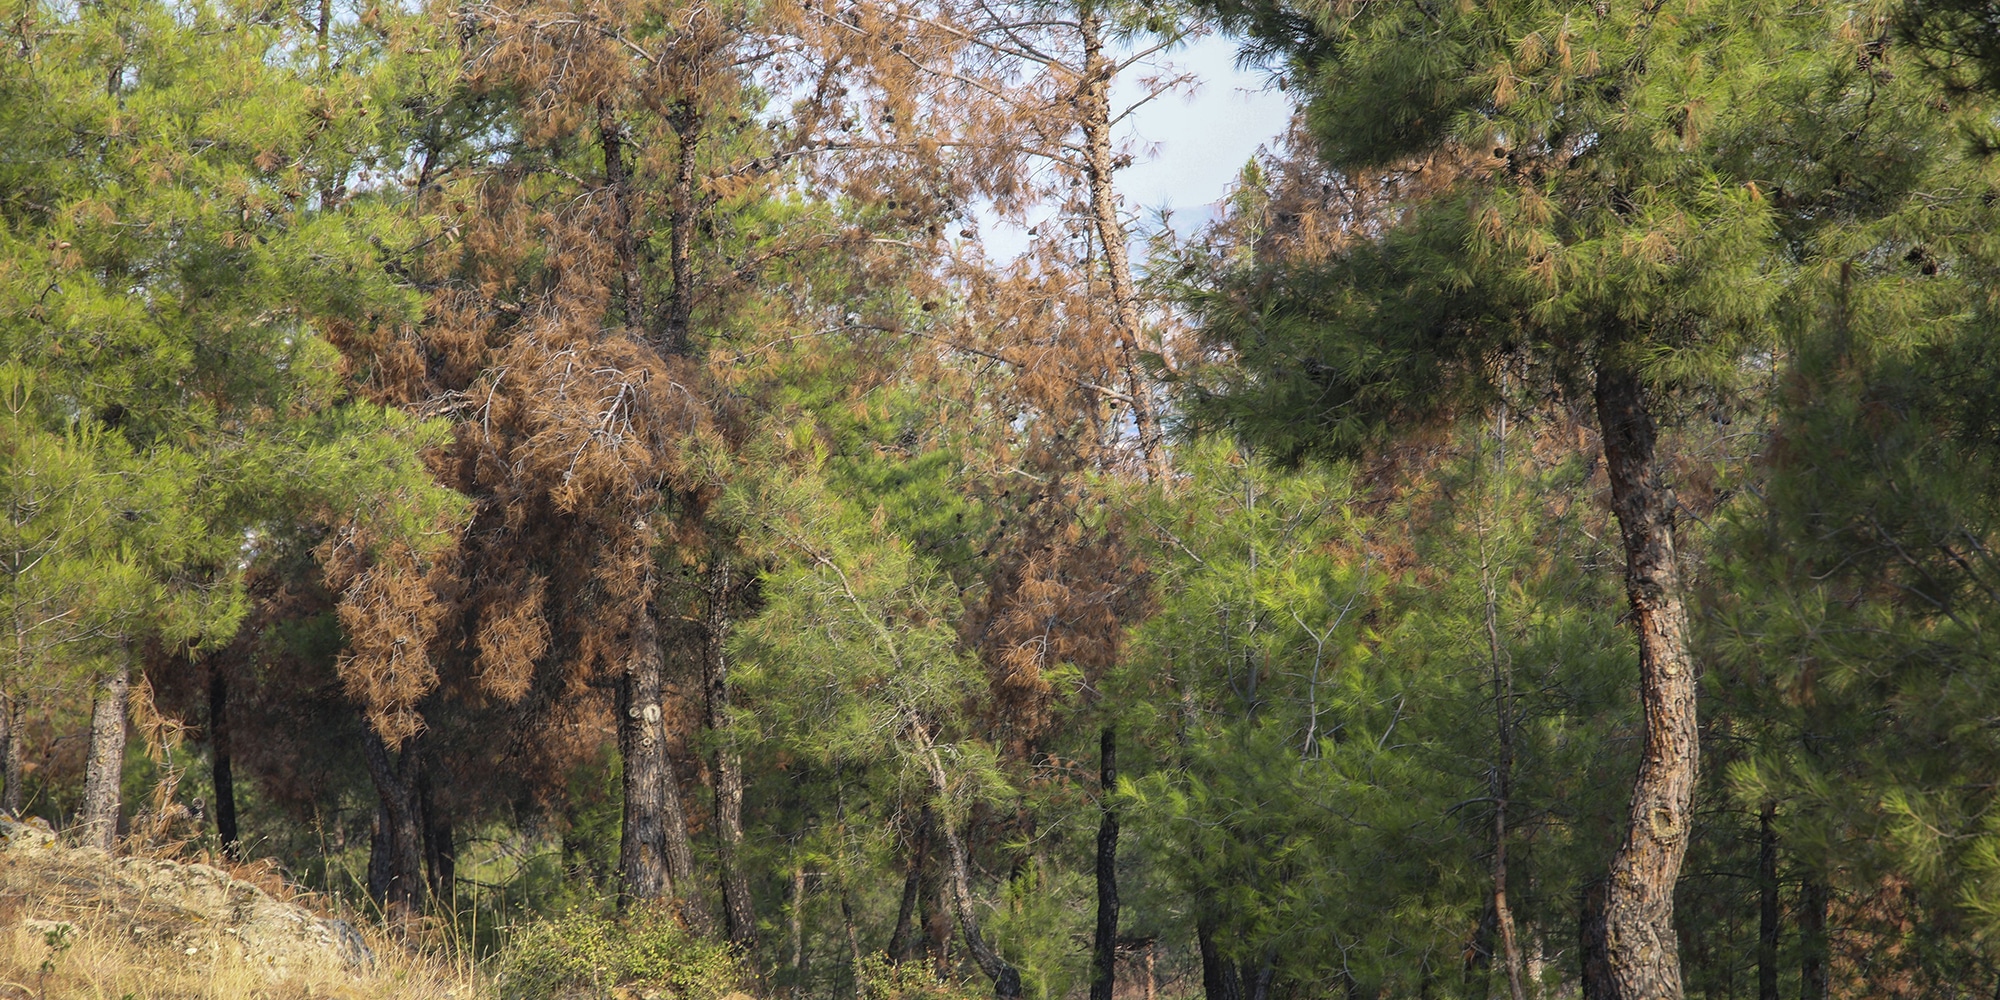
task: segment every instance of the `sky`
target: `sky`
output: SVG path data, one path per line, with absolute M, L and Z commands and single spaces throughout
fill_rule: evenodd
M 1194 75 L 1198 82 L 1190 94 L 1168 94 L 1149 103 L 1124 122 L 1121 137 L 1133 155 L 1133 165 L 1118 173 L 1117 184 L 1125 200 L 1128 218 L 1137 213 L 1136 235 L 1152 228 L 1156 210 L 1171 209 L 1174 229 L 1188 233 L 1212 217 L 1217 202 L 1225 197 L 1244 164 L 1261 145 L 1273 144 L 1286 128 L 1291 106 L 1288 97 L 1276 90 L 1263 70 L 1240 71 L 1235 64 L 1238 46 L 1234 39 L 1210 35 L 1164 57 L 1174 69 Z M 982 220 L 988 252 L 998 259 L 1010 259 L 1028 246 L 1026 232 L 988 216 Z M 1124 107 L 1144 93 L 1135 70 L 1120 78 L 1114 90 L 1114 107 Z

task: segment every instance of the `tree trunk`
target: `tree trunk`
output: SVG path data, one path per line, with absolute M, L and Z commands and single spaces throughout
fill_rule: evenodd
M 1269 1000 L 1270 988 L 1274 978 L 1276 952 L 1267 951 L 1254 976 L 1249 976 L 1246 985 L 1247 1000 Z
M 4 788 L 0 788 L 0 810 L 11 816 L 19 817 L 24 801 L 23 779 L 24 707 L 20 699 L 9 696 L 0 696 L 0 727 L 4 727 L 4 735 L 0 735 L 0 781 L 4 781 Z
M 1234 963 L 1223 956 L 1215 940 L 1217 926 L 1213 917 L 1203 916 L 1197 919 L 1197 942 L 1202 965 L 1204 994 L 1205 1000 L 1241 1000 L 1241 979 Z
M 107 851 L 114 849 L 120 814 L 120 788 L 127 738 L 127 710 L 130 686 L 130 651 L 121 649 L 116 666 L 97 691 L 93 706 L 84 794 L 78 825 L 80 843 Z
M 436 804 L 432 772 L 437 763 L 433 758 L 418 769 L 416 795 L 420 810 L 424 861 L 428 879 L 427 887 L 431 899 L 447 906 L 454 902 L 456 885 L 455 872 L 456 853 L 454 829 L 448 817 Z
M 704 126 L 702 113 L 690 103 L 683 101 L 675 106 L 667 118 L 677 139 L 677 158 L 674 178 L 670 190 L 669 219 L 669 266 L 673 288 L 667 305 L 661 350 L 669 356 L 687 356 L 692 348 L 690 339 L 694 292 L 693 264 L 692 259 L 699 192 L 695 183 L 695 168 Z
M 1778 949 L 1780 934 L 1780 917 L 1777 844 L 1774 829 L 1775 803 L 1766 801 L 1760 811 L 1758 880 L 1760 897 L 1760 919 L 1758 953 L 1758 1000 L 1778 1000 Z
M 980 969 L 992 982 L 997 1000 L 1013 1000 L 1022 994 L 1019 972 L 984 939 L 973 900 L 969 860 L 963 839 L 947 815 L 940 815 L 938 825 L 946 846 L 953 908 L 969 952 Z M 919 723 L 914 726 L 935 792 L 942 800 L 949 792 L 949 783 L 940 758 L 927 730 Z
M 914 922 L 918 920 L 923 880 L 931 835 L 932 814 L 929 806 L 924 806 L 920 812 L 897 918 L 885 952 L 891 960 L 900 963 L 908 960 L 912 949 Z
M 648 600 L 634 619 L 631 658 L 618 690 L 619 745 L 622 762 L 623 815 L 619 859 L 621 903 L 662 899 L 671 891 L 666 854 L 667 795 L 671 786 L 677 794 L 677 785 L 672 781 L 666 746 L 662 705 L 663 665 L 657 622 Z
M 1825 1000 L 1829 992 L 1827 917 L 1829 893 L 1822 876 L 1815 874 L 1808 877 L 1802 886 L 1800 903 L 1801 959 L 1801 1000 Z
M 731 701 L 725 645 L 731 624 L 732 583 L 730 562 L 718 554 L 713 556 L 707 586 L 708 611 L 704 626 L 704 670 L 707 693 L 707 725 L 716 742 L 714 757 L 716 831 L 726 933 L 729 941 L 747 952 L 754 951 L 757 943 L 755 910 L 741 856 L 744 837 L 742 814 L 744 787 L 740 752 L 729 727 Z
M 643 335 L 644 323 L 643 290 L 633 229 L 632 190 L 624 150 L 624 131 L 614 109 L 608 101 L 600 99 L 597 106 L 599 142 L 604 161 L 605 187 L 611 199 L 610 213 L 611 240 L 618 276 L 617 298 L 621 306 L 627 328 L 635 335 Z
M 942 858 L 937 857 L 935 843 L 932 848 L 933 863 L 928 866 L 925 873 L 926 884 L 920 895 L 926 910 L 923 921 L 926 951 L 930 958 L 936 977 L 941 981 L 948 981 L 954 978 L 954 963 L 951 947 L 953 919 L 952 915 L 950 880 L 943 870 L 946 866 Z
M 1115 987 L 1116 947 L 1119 907 L 1116 864 L 1120 821 L 1112 800 L 1116 787 L 1116 735 L 1114 726 L 1105 725 L 1100 732 L 1100 827 L 1097 837 L 1096 865 L 1097 909 L 1094 949 L 1094 970 L 1089 1000 L 1111 1000 Z
M 1117 326 L 1117 350 L 1142 463 L 1149 477 L 1157 480 L 1164 474 L 1158 423 L 1146 377 L 1139 363 L 1142 322 L 1129 257 L 1126 230 L 1118 214 L 1110 98 L 1116 62 L 1104 53 L 1103 20 L 1093 7 L 1085 5 L 1080 22 L 1085 51 L 1083 78 L 1078 89 L 1078 123 L 1085 142 L 1085 169 L 1092 222 L 1103 252 Z
M 804 912 L 806 889 L 806 873 L 794 847 L 793 860 L 791 904 L 789 916 L 790 944 L 791 948 L 790 964 L 792 974 L 791 997 L 800 997 L 804 990 Z
M 241 856 L 232 768 L 228 708 L 228 686 L 225 666 L 212 656 L 209 663 L 209 740 L 211 755 L 215 819 L 221 855 L 231 861 L 241 861 Z
M 1660 480 L 1655 451 L 1655 431 L 1640 382 L 1632 372 L 1607 363 L 1599 366 L 1596 399 L 1614 510 L 1619 523 L 1626 559 L 1626 591 L 1640 647 L 1640 696 L 1645 727 L 1641 765 L 1634 786 L 1627 835 L 1611 863 L 1605 906 L 1605 943 L 1615 1000 L 1680 1000 L 1683 992 L 1673 912 L 1674 892 L 1689 838 L 1690 810 L 1699 756 L 1695 666 L 1688 647 L 1682 583 L 1673 540 L 1674 495 Z
M 665 828 L 665 858 L 674 893 L 683 920 L 689 929 L 698 935 L 706 937 L 713 932 L 713 921 L 697 888 L 691 837 L 677 773 L 671 757 L 662 752 L 661 763 Z
M 1600 880 L 1585 884 L 1579 898 L 1579 939 L 1580 973 L 1583 997 L 1587 1000 L 1605 1000 L 1615 995 L 1609 966 L 1605 919 L 1605 883 Z
M 1504 652 L 1500 629 L 1498 588 L 1491 556 L 1489 513 L 1499 500 L 1494 491 L 1504 484 L 1506 474 L 1505 447 L 1509 413 L 1503 404 L 1495 416 L 1496 465 L 1479 525 L 1481 583 L 1484 599 L 1484 627 L 1488 641 L 1496 742 L 1491 788 L 1494 800 L 1491 902 L 1511 1000 L 1526 1000 L 1522 957 L 1508 896 L 1508 824 L 1514 751 L 1511 721 L 1511 671 Z
M 845 934 L 850 948 L 850 958 L 857 1000 L 865 1000 L 866 990 L 863 981 L 863 972 L 865 960 L 848 888 L 843 883 L 839 888 L 841 912 Z
M 423 910 L 427 885 L 423 860 L 423 824 L 417 792 L 418 775 L 421 765 L 417 736 L 406 741 L 393 765 L 387 746 L 371 728 L 363 742 L 369 772 L 378 794 L 378 829 L 371 845 L 371 888 L 392 926 L 403 926 L 414 920 Z

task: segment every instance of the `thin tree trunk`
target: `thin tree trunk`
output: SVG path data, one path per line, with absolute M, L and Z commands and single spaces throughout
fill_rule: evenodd
M 417 771 L 421 766 L 417 736 L 406 742 L 393 765 L 386 745 L 371 728 L 364 738 L 364 755 L 378 795 L 378 831 L 371 845 L 371 887 L 392 926 L 405 926 L 421 914 L 425 900 L 426 882 L 423 861 L 422 820 L 416 794 Z
M 1758 1000 L 1778 1000 L 1778 949 L 1780 934 L 1780 915 L 1777 842 L 1774 827 L 1776 803 L 1767 801 L 1760 810 L 1758 875 L 1760 899 L 1760 919 L 1758 953 Z
M 1673 536 L 1674 496 L 1660 479 L 1655 446 L 1655 428 L 1635 373 L 1604 362 L 1597 373 L 1596 401 L 1614 509 L 1620 528 L 1626 560 L 1626 589 L 1640 648 L 1640 695 L 1645 728 L 1641 763 L 1635 783 L 1626 836 L 1612 861 L 1606 895 L 1604 936 L 1615 1000 L 1681 1000 L 1683 990 L 1673 914 L 1674 891 L 1689 838 L 1691 801 L 1699 763 L 1695 665 L 1688 646 L 1683 590 Z
M 1827 917 L 1829 902 L 1829 892 L 1822 876 L 1814 873 L 1806 879 L 1801 890 L 1800 908 L 1801 954 L 1801 1000 L 1825 1000 L 1829 992 Z
M 712 559 L 707 586 L 708 611 L 704 625 L 704 660 L 707 695 L 707 726 L 717 742 L 714 755 L 716 831 L 726 933 L 729 941 L 747 952 L 754 951 L 757 944 L 755 913 L 747 876 L 742 863 L 744 785 L 740 752 L 729 728 L 731 700 L 726 645 L 731 622 L 732 581 L 729 561 L 717 553 Z
M 1158 423 L 1147 380 L 1139 362 L 1142 321 L 1130 262 L 1126 230 L 1118 214 L 1119 204 L 1116 191 L 1110 96 L 1116 62 L 1104 52 L 1104 22 L 1093 6 L 1084 6 L 1080 23 L 1085 51 L 1083 78 L 1078 91 L 1079 126 L 1085 142 L 1085 169 L 1092 222 L 1103 251 L 1117 325 L 1119 361 L 1129 401 L 1142 462 L 1149 477 L 1158 480 L 1164 471 Z
M 713 920 L 696 886 L 692 841 L 677 772 L 671 757 L 663 753 L 661 759 L 662 786 L 665 826 L 665 859 L 683 921 L 696 935 L 707 936 L 713 933 Z
M 120 813 L 120 786 L 127 739 L 127 711 L 130 687 L 130 651 L 121 649 L 115 669 L 101 684 L 94 699 L 83 803 L 79 815 L 79 842 L 108 851 L 114 849 Z
M 692 255 L 697 217 L 695 171 L 704 125 L 703 115 L 689 103 L 681 102 L 667 117 L 677 139 L 677 158 L 674 178 L 669 193 L 669 267 L 672 280 L 671 294 L 667 303 L 662 351 L 670 356 L 685 356 L 690 353 L 694 287 Z
M 802 861 L 800 861 L 794 847 L 793 858 L 791 912 L 789 916 L 790 944 L 791 948 L 790 963 L 792 974 L 791 995 L 796 998 L 803 994 L 804 981 L 804 911 L 806 887 L 806 876 Z
M 1116 730 L 1109 724 L 1102 727 L 1100 735 L 1100 828 L 1098 832 L 1095 870 L 1097 893 L 1097 910 L 1094 949 L 1094 970 L 1089 1000 L 1111 1000 L 1114 991 L 1116 967 L 1116 941 L 1119 911 L 1117 876 L 1117 848 L 1119 833 L 1119 818 L 1112 801 L 1116 786 Z
M 0 810 L 15 818 L 20 815 L 24 800 L 23 778 L 24 722 L 24 706 L 20 699 L 9 696 L 0 696 L 0 726 L 4 726 L 4 737 L 0 737 L 0 781 L 4 781 L 4 789 L 0 789 Z
M 1204 994 L 1205 1000 L 1242 1000 L 1241 979 L 1233 962 L 1222 956 L 1215 939 L 1217 925 L 1213 917 L 1203 916 L 1197 919 L 1197 942 L 1202 965 Z
M 667 796 L 669 788 L 678 789 L 671 778 L 665 738 L 662 704 L 663 664 L 657 624 L 649 599 L 634 618 L 632 655 L 618 691 L 619 741 L 622 765 L 623 816 L 619 860 L 621 902 L 663 899 L 671 890 L 666 853 Z
M 954 963 L 951 946 L 953 919 L 952 914 L 950 880 L 944 871 L 946 866 L 942 858 L 937 857 L 934 843 L 932 851 L 934 863 L 928 866 L 926 873 L 927 885 L 921 896 L 926 908 L 923 925 L 927 952 L 931 958 L 936 977 L 941 981 L 948 981 L 954 977 Z
M 209 664 L 209 733 L 216 828 L 222 856 L 231 861 L 240 861 L 241 857 L 231 756 L 228 704 L 228 689 L 226 667 L 212 657 Z
M 912 947 L 913 922 L 917 920 L 923 880 L 931 835 L 932 815 L 930 807 L 925 805 L 920 812 L 897 918 L 886 951 L 891 960 L 899 963 L 908 960 Z
M 1491 784 L 1494 798 L 1492 880 L 1492 906 L 1511 1000 L 1526 1000 L 1522 957 L 1508 895 L 1508 819 L 1514 750 L 1511 720 L 1511 672 L 1504 653 L 1500 631 L 1498 590 L 1492 563 L 1489 515 L 1505 494 L 1500 492 L 1506 477 L 1505 448 L 1509 414 L 1503 403 L 1495 416 L 1496 464 L 1480 519 L 1481 578 L 1484 600 L 1484 625 L 1488 642 L 1496 741 L 1496 753 Z
M 604 161 L 605 187 L 610 197 L 610 213 L 611 240 L 618 276 L 617 298 L 622 308 L 626 327 L 634 334 L 642 334 L 644 326 L 643 291 L 633 230 L 632 190 L 629 168 L 625 159 L 623 126 L 617 119 L 616 111 L 607 100 L 600 99 L 597 106 L 599 142 Z
M 840 888 L 840 906 L 845 934 L 850 947 L 850 954 L 857 999 L 865 998 L 866 993 L 862 979 L 865 958 L 855 920 L 850 895 L 844 883 Z
M 415 798 L 419 806 L 423 839 L 423 854 L 428 880 L 427 887 L 431 899 L 448 907 L 455 901 L 455 865 L 456 861 L 455 834 L 450 820 L 436 803 L 432 773 L 438 763 L 433 759 L 423 762 L 416 776 Z
M 946 845 L 953 907 L 968 950 L 977 966 L 992 982 L 997 1000 L 1013 1000 L 1022 994 L 1019 972 L 984 939 L 973 901 L 969 858 L 962 838 L 947 815 L 939 815 L 938 826 Z M 933 784 L 933 790 L 941 799 L 949 794 L 949 783 L 940 758 L 927 730 L 920 723 L 914 725 Z

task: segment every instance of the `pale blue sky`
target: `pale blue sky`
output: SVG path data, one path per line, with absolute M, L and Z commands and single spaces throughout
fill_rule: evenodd
M 1156 209 L 1172 209 L 1174 229 L 1185 232 L 1208 220 L 1248 159 L 1259 147 L 1273 143 L 1285 129 L 1292 108 L 1287 96 L 1277 91 L 1262 70 L 1241 71 L 1234 65 L 1239 45 L 1230 37 L 1208 36 L 1164 57 L 1174 69 L 1194 75 L 1199 82 L 1189 95 L 1166 94 L 1145 106 L 1123 123 L 1123 133 L 1135 162 L 1118 174 L 1118 186 L 1125 199 L 1128 217 L 1136 210 L 1140 228 L 1151 227 Z M 1025 232 L 986 216 L 981 221 L 989 252 L 997 259 L 1012 258 L 1028 245 Z M 1122 108 L 1143 94 L 1136 71 L 1119 80 L 1113 103 Z

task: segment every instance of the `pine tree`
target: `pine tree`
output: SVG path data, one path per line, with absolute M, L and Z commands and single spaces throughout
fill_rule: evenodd
M 1233 349 L 1238 363 L 1191 376 L 1191 405 L 1289 457 L 1362 449 L 1385 433 L 1435 421 L 1495 399 L 1499 371 L 1522 370 L 1521 386 L 1592 400 L 1625 551 L 1627 593 L 1639 644 L 1646 737 L 1624 842 L 1611 863 L 1603 920 L 1606 979 L 1585 984 L 1592 996 L 1679 997 L 1683 992 L 1672 917 L 1674 887 L 1688 843 L 1697 766 L 1696 665 L 1689 649 L 1687 587 L 1674 539 L 1679 506 L 1660 459 L 1658 423 L 1676 404 L 1733 384 L 1774 342 L 1770 311 L 1790 270 L 1773 196 L 1784 179 L 1790 96 L 1852 54 L 1840 40 L 1848 9 L 1730 3 L 1671 9 L 1652 2 L 1571 7 L 1529 3 L 1470 8 L 1426 5 L 1220 5 L 1226 19 L 1248 31 L 1307 88 L 1307 120 L 1328 165 L 1346 172 L 1421 163 L 1449 165 L 1456 176 L 1443 191 L 1405 206 L 1371 238 L 1305 275 L 1240 275 L 1204 301 L 1212 343 Z
M 17 551 L 36 571 L 16 579 L 26 600 L 39 601 L 82 643 L 36 667 L 52 680 L 83 667 L 99 682 L 82 823 L 90 841 L 109 848 L 116 828 L 133 662 L 148 644 L 222 643 L 243 615 L 242 559 L 246 538 L 302 515 L 357 516 L 395 532 L 428 530 L 450 510 L 416 480 L 414 451 L 429 442 L 418 423 L 345 398 L 330 328 L 365 313 L 408 313 L 414 302 L 377 264 L 375 219 L 317 212 L 305 189 L 316 168 L 344 156 L 340 117 L 313 103 L 343 95 L 312 90 L 268 49 L 284 40 L 271 26 L 205 5 L 111 4 L 71 10 L 30 2 L 5 11 L 11 58 L 0 72 L 7 107 L 0 124 L 15 155 L 6 161 L 4 357 L 15 394 L 16 471 L 31 494 L 47 465 L 54 523 L 24 506 Z M 104 587 L 43 576 L 94 565 Z M 408 509 L 378 513 L 372 503 L 407 488 Z M 62 537 L 96 522 L 104 528 L 90 539 Z M 34 565 L 37 548 L 55 558 Z

